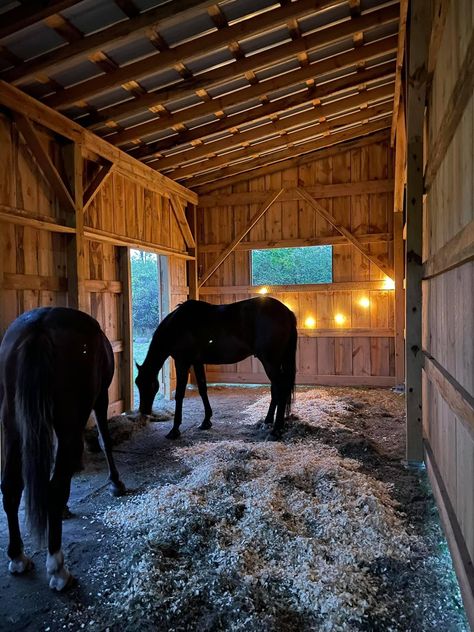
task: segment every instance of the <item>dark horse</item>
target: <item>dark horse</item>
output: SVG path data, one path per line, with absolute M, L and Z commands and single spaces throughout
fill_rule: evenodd
M 10 559 L 9 570 L 13 573 L 22 573 L 31 568 L 32 562 L 24 553 L 19 526 L 18 511 L 23 488 L 25 488 L 25 510 L 30 528 L 41 542 L 48 532 L 48 552 L 46 566 L 51 588 L 62 591 L 73 579 L 64 564 L 64 557 L 61 549 L 62 527 L 62 516 L 69 498 L 71 479 L 74 472 L 81 468 L 83 448 L 83 432 L 90 414 L 93 409 L 109 468 L 110 491 L 115 495 L 121 495 L 125 490 L 113 461 L 110 438 L 107 425 L 108 391 L 114 372 L 114 360 L 111 346 L 96 320 L 79 310 L 59 308 L 38 308 L 25 313 L 12 323 L 6 332 L 0 347 L 0 413 L 5 443 L 5 460 L 2 481 L 3 504 L 8 519 L 9 537 L 8 555 Z
M 254 354 L 261 362 L 271 383 L 271 403 L 264 423 L 273 424 L 272 435 L 279 438 L 283 428 L 285 412 L 289 413 L 295 381 L 296 368 L 295 361 L 297 332 L 295 315 L 281 301 L 268 297 L 258 297 L 225 305 L 213 305 L 203 301 L 189 300 L 181 304 L 162 321 L 155 332 L 143 365 L 139 366 L 136 381 L 140 396 L 140 413 L 151 414 L 152 404 L 159 387 L 157 375 L 168 356 L 172 356 L 175 362 L 177 381 L 175 396 L 176 403 L 173 429 L 166 437 L 174 439 L 180 436 L 179 428 L 182 418 L 182 405 L 190 367 L 193 366 L 199 391 L 205 410 L 205 417 L 200 428 L 207 429 L 211 427 L 212 410 L 208 398 L 204 364 L 236 363 Z

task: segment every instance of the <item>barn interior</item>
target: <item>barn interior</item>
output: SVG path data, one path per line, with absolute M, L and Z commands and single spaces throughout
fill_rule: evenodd
M 300 446 L 305 473 L 329 458 L 317 441 L 324 435 L 344 432 L 360 406 L 379 422 L 353 426 L 361 453 L 381 437 L 392 436 L 391 470 L 374 457 L 372 469 L 385 472 L 376 485 L 404 485 L 435 500 L 444 535 L 433 526 L 433 548 L 445 537 L 450 551 L 436 564 L 443 577 L 452 558 L 463 606 L 437 595 L 423 606 L 452 612 L 424 625 L 411 610 L 406 620 L 393 621 L 396 611 L 377 609 L 366 594 L 332 603 L 330 588 L 323 612 L 316 607 L 309 574 L 300 589 L 317 617 L 285 619 L 279 628 L 265 609 L 267 629 L 467 629 L 474 626 L 474 221 L 474 8 L 471 0 L 221 0 L 50 0 L 46 2 L 0 1 L 0 335 L 19 314 L 39 306 L 70 306 L 96 317 L 113 346 L 116 373 L 109 391 L 109 415 L 116 425 L 138 425 L 133 390 L 134 367 L 131 250 L 156 254 L 160 318 L 189 298 L 221 305 L 264 294 L 280 299 L 296 314 L 298 325 L 296 413 L 317 426 L 309 445 Z M 211 394 L 227 412 L 253 411 L 257 417 L 269 387 L 249 388 L 269 382 L 260 362 L 252 356 L 237 364 L 206 366 Z M 227 459 L 238 472 L 240 459 L 249 458 L 241 430 L 228 430 L 226 421 L 206 440 L 191 426 L 182 448 L 182 464 L 160 480 L 162 488 L 195 467 L 216 466 Z M 152 505 L 146 477 L 134 479 L 147 439 L 160 456 L 153 468 L 168 467 L 174 446 L 164 441 L 162 425 L 153 423 L 160 440 L 142 427 L 116 449 L 142 497 L 142 505 Z M 93 629 L 106 629 L 109 621 L 99 620 L 100 599 L 93 601 L 78 589 L 72 601 L 29 616 L 24 629 L 74 628 L 79 610 Z M 283 248 L 300 252 L 305 275 L 279 276 L 270 259 Z M 253 629 L 263 610 L 235 622 L 210 615 L 199 622 L 199 629 Z M 13 597 L 29 593 L 2 570 L 12 630 L 23 622 Z M 107 528 L 125 532 L 137 506 L 132 499 L 121 515 L 107 514 L 100 537 L 107 542 Z M 165 424 L 176 381 L 173 364 L 167 361 L 160 378 Z M 93 478 L 77 480 L 81 504 L 105 464 L 91 455 Z M 99 519 L 83 510 L 90 520 L 64 528 L 76 540 Z M 270 463 L 279 447 L 262 443 L 254 458 Z M 364 489 L 361 473 L 338 461 L 337 467 Z M 191 420 L 201 415 L 196 395 L 191 390 L 188 413 Z M 326 253 L 322 277 L 309 255 L 311 251 Z M 424 565 L 421 544 L 416 558 L 403 558 L 406 565 Z M 162 629 L 181 629 L 174 619 L 159 619 Z M 302 439 L 290 428 L 287 449 Z M 349 460 L 363 459 L 350 441 Z M 123 621 L 111 620 L 111 629 L 125 629 Z M 95 590 L 82 567 L 80 580 Z M 399 544 L 410 549 L 408 530 Z M 421 492 L 426 470 L 430 491 Z M 163 511 L 170 525 L 179 516 Z M 158 585 L 157 573 L 143 576 Z M 162 555 L 172 564 L 174 549 Z M 131 629 L 145 621 L 131 618 Z M 394 412 L 388 422 L 380 410 Z M 193 610 L 187 602 L 177 614 Z M 420 580 L 419 593 L 431 588 Z M 257 255 L 264 261 L 257 275 Z M 334 610 L 346 619 L 330 618 Z M 303 406 L 313 392 L 310 409 Z

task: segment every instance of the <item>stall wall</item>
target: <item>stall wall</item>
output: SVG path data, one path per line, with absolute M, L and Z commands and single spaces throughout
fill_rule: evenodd
M 437 53 L 433 81 L 428 95 L 426 153 L 426 198 L 424 223 L 423 346 L 425 357 L 423 383 L 423 428 L 429 472 L 442 509 L 468 612 L 474 617 L 472 590 L 474 586 L 474 366 L 474 142 L 474 98 L 472 88 L 474 49 L 474 8 L 470 0 L 450 2 L 439 50 L 430 50 L 430 58 Z M 465 95 L 466 84 L 472 86 Z
M 395 384 L 395 356 L 394 291 L 385 289 L 386 275 L 351 244 L 331 225 L 290 190 L 300 186 L 312 194 L 337 222 L 359 239 L 371 254 L 380 256 L 393 268 L 393 159 L 388 140 L 356 148 L 349 151 L 340 150 L 332 155 L 223 188 L 201 197 L 198 209 L 198 252 L 199 276 L 203 276 L 224 249 L 243 230 L 269 193 L 284 188 L 289 190 L 281 199 L 272 205 L 232 253 L 200 289 L 200 299 L 219 304 L 240 300 L 255 295 L 258 288 L 251 287 L 250 250 L 256 248 L 325 244 L 333 244 L 333 284 L 318 286 L 289 286 L 271 288 L 271 295 L 285 302 L 297 315 L 299 333 L 297 382 L 303 384 L 361 384 L 386 386 Z M 266 380 L 261 364 L 253 357 L 233 366 L 208 368 L 209 379 L 218 382 L 261 382 Z M 304 327 L 308 315 L 316 319 L 316 328 Z M 334 320 L 335 313 L 342 313 L 346 320 L 341 327 Z M 370 308 L 361 307 L 360 300 L 365 297 L 370 299 Z M 251 203 L 253 193 L 257 203 Z

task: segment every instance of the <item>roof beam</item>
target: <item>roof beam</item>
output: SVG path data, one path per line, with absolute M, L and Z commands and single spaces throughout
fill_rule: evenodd
M 221 111 L 228 107 L 239 104 L 291 85 L 295 85 L 308 79 L 313 79 L 319 75 L 353 65 L 362 60 L 367 61 L 383 54 L 396 50 L 397 36 L 394 35 L 379 41 L 353 49 L 346 53 L 330 57 L 310 65 L 247 87 L 215 99 L 179 111 L 165 118 L 161 118 L 132 127 L 106 138 L 114 144 L 119 145 L 171 127 L 178 123 L 184 123 L 199 117 Z
M 81 2 L 83 0 L 49 0 L 49 2 L 36 2 L 26 3 L 21 5 L 1 14 L 0 35 L 0 39 L 19 31 L 59 12 Z
M 230 165 L 196 177 L 189 179 L 185 185 L 194 188 L 209 185 L 204 188 L 206 192 L 258 176 L 315 160 L 319 158 L 319 150 L 350 140 L 359 139 L 363 136 L 387 129 L 390 125 L 389 116 L 373 122 L 362 124 L 358 126 L 326 135 L 312 142 L 285 149 L 236 164 Z M 379 140 L 385 140 L 386 136 L 384 132 L 370 143 Z M 341 149 L 334 148 L 334 154 L 340 153 Z M 258 167 L 264 167 L 261 171 Z
M 169 24 L 180 22 L 184 19 L 196 15 L 200 8 L 212 4 L 212 0 L 180 0 L 178 12 L 176 2 L 169 2 L 140 14 L 134 18 L 125 20 L 97 32 L 69 45 L 58 48 L 38 56 L 30 61 L 24 62 L 22 66 L 2 73 L 1 78 L 7 81 L 14 83 L 31 79 L 35 74 L 52 66 L 56 66 L 63 63 L 71 64 L 88 53 L 101 50 L 104 45 L 110 46 L 124 43 L 141 35 L 145 35 L 148 28 L 164 20 Z M 57 4 L 76 4 L 77 2 L 57 2 Z M 16 25 L 10 33 L 19 29 Z M 3 37 L 1 26 L 0 28 L 0 36 Z
M 161 170 L 172 166 L 181 165 L 185 162 L 199 158 L 249 142 L 254 141 L 274 133 L 286 133 L 290 128 L 306 124 L 317 123 L 317 118 L 329 117 L 374 101 L 391 97 L 393 93 L 393 83 L 389 83 L 369 91 L 365 90 L 358 94 L 347 98 L 338 100 L 327 105 L 320 105 L 312 108 L 302 113 L 271 121 L 266 125 L 259 126 L 246 132 L 239 133 L 219 141 L 207 143 L 186 151 L 177 153 L 152 163 L 154 168 Z M 314 128 L 310 127 L 304 130 L 307 136 L 312 134 Z M 287 138 L 292 139 L 298 136 L 298 132 L 294 134 L 290 133 Z
M 144 76 L 156 73 L 188 58 L 194 58 L 223 45 L 227 45 L 231 41 L 249 37 L 260 33 L 277 26 L 290 17 L 310 14 L 319 8 L 336 4 L 341 0 L 300 0 L 287 6 L 272 10 L 221 29 L 209 34 L 204 34 L 174 48 L 148 56 L 144 59 L 130 63 L 120 68 L 113 74 L 93 78 L 59 92 L 46 98 L 44 102 L 53 107 L 63 108 L 76 102 L 133 79 L 137 80 Z M 174 6 L 174 2 L 164 6 Z
M 241 148 L 236 151 L 219 156 L 184 167 L 173 170 L 168 176 L 176 180 L 191 177 L 196 174 L 214 168 L 231 164 L 235 161 L 244 158 L 258 157 L 273 149 L 281 151 L 282 146 L 286 149 L 295 147 L 299 152 L 311 149 L 314 142 L 314 136 L 325 133 L 335 132 L 340 128 L 362 122 L 373 117 L 384 115 L 391 115 L 391 102 L 353 112 L 329 121 L 325 120 L 316 125 L 291 134 L 287 134 L 267 141 Z M 303 141 L 298 146 L 293 144 Z M 154 167 L 153 162 L 150 166 Z
M 398 8 L 395 4 L 388 7 L 354 19 L 345 21 L 301 38 L 252 55 L 245 59 L 242 54 L 236 61 L 213 70 L 201 73 L 195 78 L 151 92 L 136 99 L 129 100 L 123 103 L 105 108 L 98 113 L 82 119 L 81 124 L 95 128 L 103 122 L 113 121 L 175 98 L 182 98 L 194 94 L 196 90 L 224 83 L 233 77 L 263 68 L 298 55 L 307 55 L 308 51 L 320 48 L 337 40 L 351 36 L 358 32 L 398 19 Z
M 130 153 L 138 159 L 158 153 L 165 149 L 177 146 L 197 140 L 201 140 L 210 135 L 236 128 L 240 125 L 261 120 L 273 114 L 280 115 L 294 107 L 309 104 L 316 100 L 330 95 L 334 96 L 344 90 L 359 89 L 369 82 L 375 80 L 388 79 L 393 75 L 394 67 L 394 62 L 386 62 L 378 66 L 368 69 L 364 69 L 357 73 L 351 73 L 341 78 L 320 85 L 303 92 L 299 92 L 282 100 L 277 100 L 242 113 L 227 117 L 197 128 L 184 131 L 161 140 L 130 149 Z

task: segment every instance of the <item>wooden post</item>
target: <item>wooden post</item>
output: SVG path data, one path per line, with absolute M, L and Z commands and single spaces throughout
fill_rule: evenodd
M 196 206 L 188 204 L 186 212 L 186 217 L 194 239 L 195 247 L 188 248 L 188 253 L 194 257 L 194 259 L 187 261 L 187 268 L 189 292 L 189 298 L 199 300 L 199 294 L 198 265 L 197 259 L 198 257 L 197 248 L 197 217 Z
M 86 271 L 83 202 L 84 198 L 83 183 L 83 166 L 82 147 L 80 143 L 75 142 L 65 147 L 63 151 L 66 163 L 67 174 L 74 191 L 74 204 L 75 208 L 74 225 L 76 232 L 69 240 L 68 247 L 68 306 L 90 313 L 90 308 L 85 287 Z
M 422 341 L 422 228 L 424 183 L 423 178 L 423 128 L 426 92 L 428 45 L 430 30 L 430 2 L 426 0 L 412 0 L 410 10 L 410 32 L 408 56 L 407 134 L 407 185 L 406 254 L 406 416 L 407 420 L 406 453 L 407 462 L 419 462 L 423 460 L 422 415 L 422 372 L 423 364 Z
M 133 343 L 132 320 L 131 268 L 130 261 L 130 249 L 126 247 L 118 247 L 119 258 L 120 280 L 122 285 L 121 302 L 122 335 L 123 347 L 121 358 L 121 388 L 125 411 L 134 409 L 133 394 Z
M 405 377 L 405 306 L 404 276 L 405 262 L 403 234 L 403 213 L 397 211 L 394 215 L 394 261 L 395 283 L 395 373 L 397 385 L 404 383 Z

